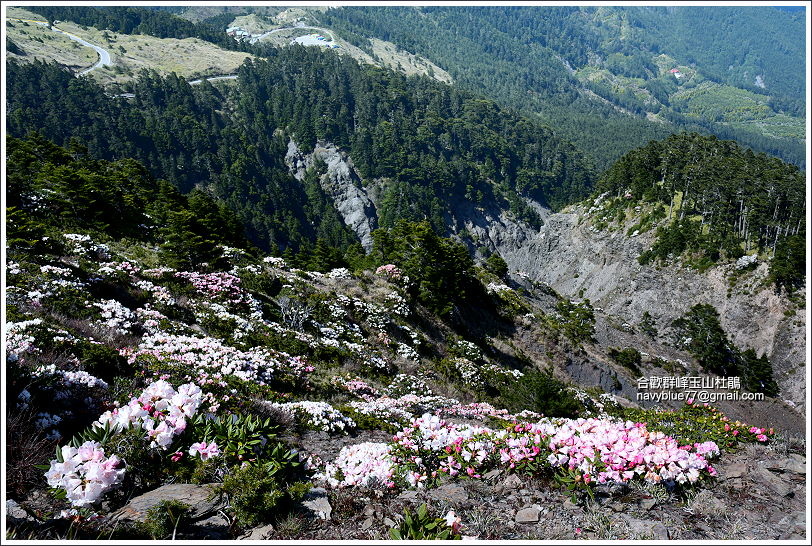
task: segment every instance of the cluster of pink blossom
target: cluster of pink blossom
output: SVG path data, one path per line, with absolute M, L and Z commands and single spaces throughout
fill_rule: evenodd
M 121 481 L 125 473 L 121 460 L 115 455 L 106 458 L 104 451 L 97 442 L 87 441 L 79 447 L 63 446 L 60 451 L 62 462 L 53 459 L 50 464 L 50 468 L 45 474 L 49 486 L 64 489 L 71 504 L 78 507 L 90 505 L 97 501 L 103 494 Z
M 552 467 L 566 465 L 571 469 L 578 469 L 587 483 L 594 478 L 599 484 L 607 481 L 624 482 L 641 475 L 646 481 L 657 483 L 661 481 L 696 482 L 704 470 L 713 477 L 716 473 L 705 458 L 719 453 L 718 447 L 711 441 L 699 445 L 702 454 L 696 451 L 696 446 L 679 446 L 676 440 L 660 432 L 649 432 L 642 423 L 612 421 L 592 418 L 588 419 L 567 420 L 560 423 L 548 440 L 550 453 L 547 459 Z M 597 462 L 604 468 L 599 470 Z
M 143 326 L 145 331 L 151 334 L 156 334 L 161 331 L 161 325 L 162 321 L 167 321 L 168 317 L 162 313 L 154 309 L 153 310 L 148 302 L 143 308 L 137 308 L 135 311 L 136 316 Z
M 188 419 L 194 416 L 202 402 L 204 395 L 200 387 L 191 383 L 180 385 L 176 391 L 166 380 L 159 380 L 152 383 L 136 398 L 132 398 L 125 406 L 108 411 L 101 415 L 94 425 L 103 426 L 108 423 L 111 429 L 123 430 L 132 427 L 144 430 L 151 447 L 168 448 L 175 437 L 185 430 Z
M 466 405 L 459 404 L 455 404 L 438 410 L 438 415 L 452 416 L 470 419 L 485 420 L 492 417 L 507 420 L 511 420 L 513 416 L 505 409 L 498 409 L 487 403 L 474 402 Z
M 324 479 L 332 487 L 338 488 L 352 486 L 383 486 L 392 489 L 395 485 L 393 480 L 394 470 L 389 454 L 390 448 L 388 444 L 382 443 L 365 442 L 343 447 L 334 462 L 326 464 L 324 472 L 316 475 L 314 479 Z
M 240 286 L 241 278 L 226 272 L 205 273 L 189 272 L 182 271 L 174 274 L 175 277 L 182 278 L 188 280 L 199 293 L 211 298 L 217 298 L 227 302 L 237 304 L 246 302 L 245 293 Z
M 215 441 L 207 444 L 206 442 L 198 442 L 191 445 L 189 451 L 190 456 L 198 456 L 204 461 L 212 457 L 220 456 L 221 452 Z
M 313 370 L 302 357 L 290 355 L 264 347 L 258 347 L 243 351 L 223 344 L 221 340 L 209 337 L 197 337 L 157 333 L 144 336 L 136 349 L 122 348 L 119 352 L 133 364 L 139 357 L 152 357 L 159 361 L 189 366 L 200 371 L 208 370 L 235 376 L 247 381 L 254 381 L 264 385 L 275 377 L 287 375 L 300 379 Z
M 379 395 L 379 391 L 358 377 L 351 379 L 347 379 L 340 376 L 333 376 L 331 381 L 334 385 L 345 389 L 350 392 L 350 393 L 363 399 L 373 398 Z
M 440 472 L 454 476 L 463 472 L 471 477 L 478 477 L 485 470 L 498 464 L 513 469 L 534 471 L 543 466 L 578 472 L 586 483 L 625 482 L 638 477 L 653 483 L 664 481 L 681 483 L 698 481 L 704 471 L 712 477 L 717 474 L 706 458 L 719 454 L 718 448 L 713 442 L 684 446 L 660 432 L 649 432 L 644 424 L 600 419 L 543 419 L 536 423 L 516 423 L 507 429 L 495 431 L 485 428 L 462 426 L 440 420 L 437 416 L 425 415 L 396 435 L 392 459 L 406 470 L 408 483 L 417 483 Z
M 375 272 L 377 275 L 381 275 L 389 278 L 395 280 L 399 280 L 403 278 L 403 273 L 396 265 L 392 264 L 387 264 L 378 267 Z

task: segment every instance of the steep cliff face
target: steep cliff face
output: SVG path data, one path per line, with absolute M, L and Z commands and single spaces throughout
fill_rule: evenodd
M 331 143 L 319 141 L 311 153 L 300 150 L 294 141 L 290 139 L 285 161 L 294 177 L 299 180 L 303 179 L 306 171 L 321 159 L 326 165 L 326 171 L 320 178 L 320 184 L 325 193 L 332 199 L 336 209 L 341 215 L 345 223 L 359 238 L 365 250 L 369 251 L 372 247 L 371 231 L 377 227 L 377 212 L 374 204 L 361 184 L 361 180 L 353 165 L 351 158 Z
M 563 295 L 573 298 L 589 298 L 594 306 L 623 323 L 638 325 L 644 312 L 652 314 L 664 339 L 670 337 L 670 323 L 696 304 L 709 303 L 717 309 L 723 327 L 732 341 L 741 348 L 750 348 L 770 358 L 784 399 L 802 412 L 805 404 L 805 342 L 806 320 L 803 312 L 796 312 L 792 303 L 764 282 L 768 272 L 768 264 L 760 263 L 755 270 L 742 273 L 734 286 L 730 287 L 729 276 L 736 266 L 732 264 L 713 267 L 704 272 L 675 265 L 656 266 L 639 264 L 637 258 L 654 240 L 651 232 L 632 237 L 626 236 L 626 230 L 634 220 L 614 231 L 596 229 L 581 206 L 547 216 L 545 223 L 537 233 L 524 232 L 520 238 L 509 237 L 510 230 L 502 230 L 498 222 L 492 224 L 488 236 L 512 270 L 524 271 L 533 279 L 549 285 Z

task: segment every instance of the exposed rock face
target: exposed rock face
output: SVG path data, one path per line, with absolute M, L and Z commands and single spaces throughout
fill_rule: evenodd
M 165 500 L 176 500 L 188 504 L 190 508 L 187 518 L 193 520 L 198 520 L 216 514 L 217 510 L 223 506 L 222 500 L 212 495 L 212 488 L 219 484 L 200 485 L 175 483 L 166 485 L 133 498 L 129 503 L 112 515 L 114 519 L 119 518 L 140 521 L 144 521 L 147 516 L 148 510 Z
M 294 177 L 299 180 L 303 179 L 307 170 L 319 160 L 323 161 L 327 167 L 326 171 L 320 178 L 320 186 L 331 199 L 346 225 L 357 234 L 365 250 L 369 251 L 372 247 L 371 231 L 377 227 L 377 214 L 375 206 L 368 196 L 366 190 L 361 184 L 361 180 L 351 160 L 346 153 L 341 151 L 333 144 L 320 141 L 311 153 L 305 153 L 300 150 L 294 141 L 290 140 L 285 161 Z
M 669 324 L 696 304 L 709 303 L 719 311 L 721 324 L 733 342 L 741 348 L 752 348 L 759 354 L 767 354 L 773 365 L 782 398 L 804 412 L 805 334 L 806 323 L 803 314 L 784 315 L 792 307 L 787 299 L 762 283 L 768 274 L 768 266 L 764 263 L 742 277 L 731 289 L 726 274 L 736 266 L 731 264 L 713 267 L 702 273 L 685 267 L 640 265 L 636 258 L 654 242 L 652 232 L 629 238 L 625 233 L 628 226 L 616 231 L 596 231 L 585 217 L 583 208 L 573 207 L 570 212 L 550 214 L 539 232 L 516 242 L 498 233 L 491 239 L 512 270 L 525 271 L 531 278 L 549 285 L 563 295 L 573 298 L 589 298 L 595 307 L 629 325 L 637 325 L 646 311 L 654 317 L 661 332 L 667 331 Z M 499 222 L 489 228 L 499 230 Z

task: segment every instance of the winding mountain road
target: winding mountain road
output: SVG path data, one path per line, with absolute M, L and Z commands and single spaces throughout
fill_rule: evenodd
M 77 42 L 83 46 L 91 48 L 95 50 L 99 56 L 99 61 L 92 66 L 78 73 L 77 75 L 83 75 L 103 66 L 111 66 L 113 63 L 109 52 L 101 47 L 91 43 L 75 35 L 51 25 L 50 30 L 63 34 L 72 40 Z M 36 24 L 42 26 L 49 26 L 47 21 L 32 20 L 13 18 L 7 18 L 7 20 L 12 20 Z

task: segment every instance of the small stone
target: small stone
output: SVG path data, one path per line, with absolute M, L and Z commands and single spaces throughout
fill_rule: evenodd
M 615 512 L 623 512 L 624 510 L 624 506 L 622 503 L 618 502 L 614 502 L 609 505 L 609 507 Z
M 766 469 L 760 467 L 755 469 L 752 475 L 758 483 L 761 483 L 773 492 L 777 497 L 784 497 L 793 492 L 793 488 L 780 477 Z
M 242 536 L 246 540 L 267 540 L 275 530 L 272 524 L 267 524 L 262 526 L 252 529 L 249 534 Z
M 373 518 L 369 518 L 365 520 L 360 525 L 361 529 L 366 530 L 370 529 L 374 524 L 374 520 Z
M 483 477 L 486 481 L 487 480 L 491 481 L 495 479 L 501 474 L 501 470 L 499 469 L 494 469 L 484 474 Z
M 512 474 L 507 477 L 503 483 L 503 486 L 507 489 L 515 490 L 520 488 L 524 484 L 520 477 L 514 474 Z
M 417 490 L 407 490 L 403 492 L 397 497 L 397 498 L 408 501 L 413 501 L 417 500 L 418 494 Z
M 448 484 L 431 491 L 430 496 L 435 499 L 452 503 L 460 503 L 468 500 L 468 495 L 465 489 L 461 486 L 457 484 Z
M 226 540 L 230 538 L 229 523 L 220 513 L 203 520 L 196 522 L 189 532 L 196 538 L 211 540 Z
M 782 472 L 789 472 L 797 474 L 806 474 L 806 466 L 804 458 L 796 454 L 791 454 L 788 458 L 769 462 L 766 467 L 770 470 Z
M 577 510 L 580 508 L 577 504 L 577 503 L 573 502 L 572 499 L 568 498 L 563 504 L 563 507 L 568 510 Z
M 391 528 L 396 526 L 396 522 L 391 519 L 388 517 L 386 517 L 383 522 L 386 526 Z
M 656 501 L 653 499 L 641 499 L 639 503 L 640 508 L 647 511 L 652 510 L 656 505 Z
M 32 520 L 34 519 L 15 501 L 10 499 L 6 501 L 6 512 L 9 517 L 17 519 Z
M 746 463 L 734 463 L 725 469 L 722 474 L 726 478 L 739 478 L 745 476 L 747 473 L 747 467 Z
M 331 519 L 332 508 L 328 500 L 327 491 L 323 488 L 318 487 L 316 488 L 312 488 L 306 495 L 302 502 L 302 505 L 319 519 L 327 520 Z
M 516 514 L 515 519 L 516 523 L 521 523 L 525 524 L 532 523 L 538 523 L 540 516 L 540 510 L 535 507 L 529 507 L 519 510 Z
M 667 528 L 661 523 L 657 523 L 652 526 L 651 530 L 656 540 L 669 540 L 669 534 Z

